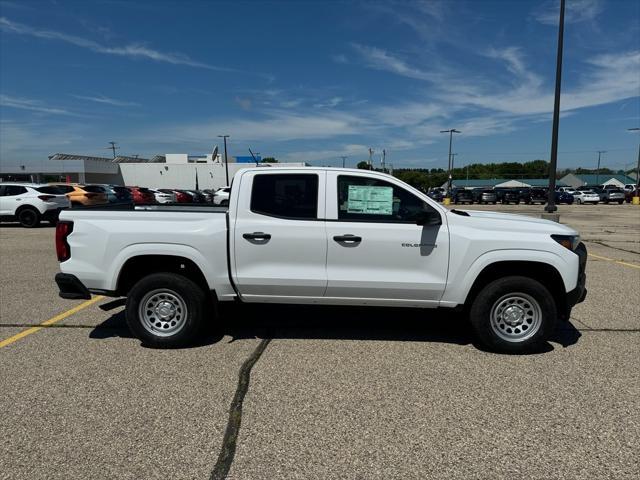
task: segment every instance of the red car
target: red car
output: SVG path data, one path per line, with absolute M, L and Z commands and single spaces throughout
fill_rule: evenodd
M 180 190 L 166 189 L 161 189 L 158 191 L 165 193 L 171 193 L 175 195 L 176 197 L 176 202 L 179 203 L 191 203 L 192 201 L 191 196 L 186 193 L 185 192 Z
M 133 198 L 134 204 L 139 205 L 144 205 L 153 204 L 157 203 L 155 196 L 148 188 L 134 186 L 132 187 L 126 187 L 131 193 Z

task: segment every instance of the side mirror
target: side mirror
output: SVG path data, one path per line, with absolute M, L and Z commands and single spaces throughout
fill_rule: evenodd
M 416 225 L 424 226 L 429 225 L 442 225 L 442 220 L 440 215 L 438 212 L 431 210 L 427 210 L 417 214 L 416 219 Z

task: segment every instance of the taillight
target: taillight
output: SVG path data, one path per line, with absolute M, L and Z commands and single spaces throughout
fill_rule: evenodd
M 59 221 L 56 226 L 55 242 L 56 244 L 56 251 L 59 262 L 63 262 L 69 259 L 71 255 L 70 252 L 70 247 L 67 241 L 68 235 L 72 232 L 73 228 L 73 222 L 63 221 Z
M 46 202 L 51 200 L 55 198 L 55 196 L 51 195 L 40 195 L 37 197 L 41 200 Z

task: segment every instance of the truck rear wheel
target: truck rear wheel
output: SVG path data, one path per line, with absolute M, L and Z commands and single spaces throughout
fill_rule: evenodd
M 491 282 L 482 289 L 474 300 L 470 310 L 470 320 L 474 331 L 479 341 L 490 350 L 505 353 L 527 353 L 540 351 L 555 328 L 557 317 L 556 304 L 550 292 L 539 282 L 531 278 L 519 276 L 509 276 Z
M 201 287 L 186 277 L 172 273 L 156 273 L 144 277 L 135 284 L 128 295 L 126 305 L 126 320 L 131 332 L 146 345 L 161 348 L 168 348 L 184 346 L 193 342 L 201 331 L 204 322 L 205 302 L 205 293 Z

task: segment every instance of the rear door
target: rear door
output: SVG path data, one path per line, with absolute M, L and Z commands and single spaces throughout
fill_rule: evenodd
M 446 286 L 449 254 L 449 235 L 444 211 L 431 204 L 427 198 L 386 176 L 350 173 L 345 175 L 330 170 L 327 174 L 327 270 L 328 284 L 325 296 L 337 299 L 338 303 L 353 304 L 406 305 L 437 306 Z M 416 215 L 426 210 L 435 211 L 441 216 L 442 225 L 416 225 Z
M 0 200 L 0 215 L 14 215 L 16 210 L 24 203 L 25 195 L 27 194 L 27 190 L 24 186 L 16 185 L 5 185 Z
M 324 217 L 324 202 L 318 201 L 325 196 L 325 172 L 301 173 L 274 172 L 273 170 L 263 172 L 247 172 L 240 177 L 239 185 L 233 187 L 240 189 L 233 222 L 232 257 L 235 284 L 245 301 L 305 302 L 322 297 L 327 284 L 326 269 L 327 244 Z

